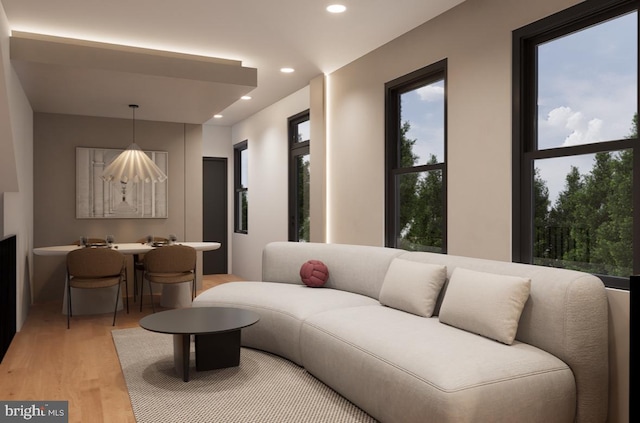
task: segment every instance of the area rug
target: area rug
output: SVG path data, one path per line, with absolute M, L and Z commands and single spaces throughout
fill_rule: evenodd
M 242 347 L 239 367 L 199 372 L 195 371 L 193 347 L 189 382 L 184 382 L 176 373 L 173 362 L 173 342 L 172 335 L 153 333 L 140 328 L 111 331 L 127 386 L 136 421 L 140 423 L 173 422 L 258 423 L 299 423 L 330 422 L 351 423 L 361 422 L 374 423 L 374 419 L 295 364 L 283 358 L 257 350 Z

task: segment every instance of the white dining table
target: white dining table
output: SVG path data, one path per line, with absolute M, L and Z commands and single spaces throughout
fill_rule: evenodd
M 73 315 L 109 313 L 113 311 L 113 300 L 117 287 L 111 287 L 114 289 L 94 290 L 72 290 Z M 162 286 L 161 305 L 168 308 L 179 308 L 191 306 L 191 288 L 185 284 L 166 284 Z M 34 254 L 40 256 L 65 256 L 71 251 L 85 247 L 71 244 L 55 246 L 37 247 L 32 250 Z M 114 243 L 112 248 L 126 255 L 143 254 L 158 247 L 144 243 Z M 192 247 L 197 251 L 210 251 L 219 249 L 222 244 L 218 242 L 175 242 L 175 245 L 184 245 Z M 65 285 L 62 310 L 63 314 L 67 313 L 67 280 Z M 118 299 L 118 310 L 123 309 L 122 298 Z
M 42 256 L 62 256 L 67 254 L 71 251 L 84 247 L 71 244 L 73 245 L 66 245 L 42 247 L 38 247 L 33 249 L 34 254 Z M 155 248 L 154 246 L 144 243 L 115 243 L 112 248 L 116 249 L 124 254 L 143 254 Z M 219 242 L 175 242 L 176 245 L 185 245 L 190 246 L 199 251 L 209 251 L 219 249 L 221 245 Z

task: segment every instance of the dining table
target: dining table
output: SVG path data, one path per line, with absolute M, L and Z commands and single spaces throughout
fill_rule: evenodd
M 91 314 L 99 314 L 112 312 L 114 307 L 113 298 L 116 287 L 97 290 L 81 290 L 77 289 L 72 291 L 73 311 L 74 315 Z M 161 306 L 168 308 L 182 308 L 191 306 L 191 290 L 189 284 L 167 284 L 162 286 Z M 159 244 L 134 242 L 135 243 L 115 243 L 108 246 L 101 245 L 95 248 L 111 248 L 126 255 L 143 254 L 167 244 Z M 92 248 L 79 245 L 70 244 L 53 246 L 37 247 L 32 250 L 34 254 L 40 256 L 65 256 L 71 251 L 82 248 Z M 189 246 L 200 252 L 216 250 L 221 247 L 221 243 L 217 242 L 189 241 L 177 241 L 171 244 Z M 67 286 L 68 280 L 65 280 L 65 285 L 62 309 L 63 314 L 67 314 Z M 118 298 L 118 310 L 123 308 L 122 298 Z

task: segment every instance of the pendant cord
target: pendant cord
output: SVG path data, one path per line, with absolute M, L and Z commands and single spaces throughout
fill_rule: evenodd
M 135 104 L 130 104 L 129 107 L 132 108 L 133 121 L 132 125 L 133 131 L 133 143 L 135 143 L 135 111 L 139 106 Z

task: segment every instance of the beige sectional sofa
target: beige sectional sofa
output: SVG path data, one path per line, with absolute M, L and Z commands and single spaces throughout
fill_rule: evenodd
M 303 367 L 309 372 L 381 422 L 606 422 L 608 393 L 608 364 L 607 301 L 604 287 L 599 278 L 581 272 L 512 263 L 377 247 L 331 244 L 274 242 L 264 247 L 262 282 L 231 282 L 207 290 L 196 298 L 192 306 L 231 306 L 255 310 L 262 316 L 258 323 L 242 331 L 242 345 L 281 355 Z M 320 260 L 328 267 L 329 277 L 323 288 L 310 288 L 301 283 L 300 267 L 308 260 Z

